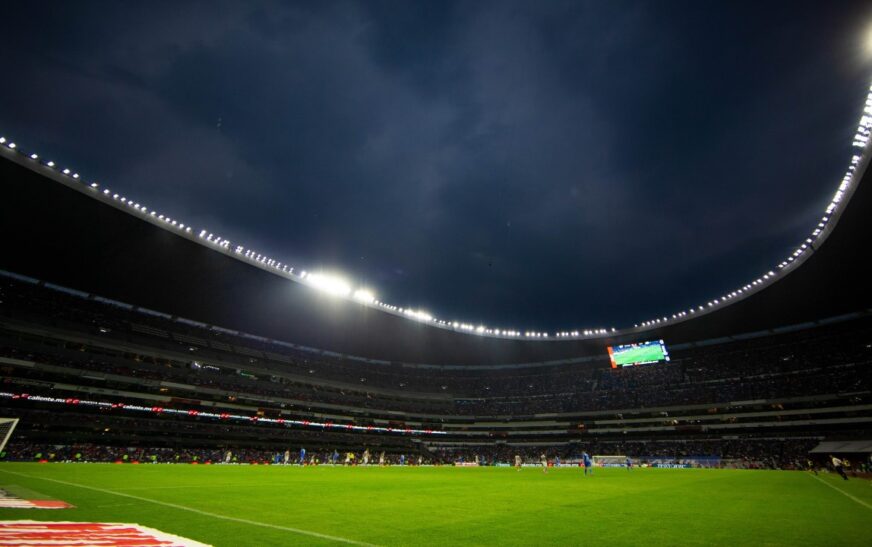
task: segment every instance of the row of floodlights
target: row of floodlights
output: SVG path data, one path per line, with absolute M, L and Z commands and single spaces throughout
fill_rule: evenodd
M 547 332 L 533 331 L 521 331 L 510 329 L 498 329 L 456 321 L 449 321 L 437 318 L 425 310 L 400 307 L 378 300 L 372 290 L 365 287 L 354 289 L 350 283 L 340 276 L 327 273 L 311 273 L 304 270 L 297 270 L 289 265 L 241 245 L 237 245 L 231 249 L 230 241 L 204 229 L 200 231 L 198 237 L 207 243 L 225 249 L 241 258 L 284 274 L 325 293 L 354 300 L 366 305 L 379 308 L 417 321 L 455 330 L 475 334 L 501 337 L 538 339 L 554 337 L 560 338 L 603 335 L 609 333 L 607 329 L 594 329 L 560 332 L 553 335 Z M 617 330 L 612 327 L 611 332 Z
M 862 160 L 863 154 L 868 147 L 872 130 L 872 87 L 870 87 L 865 103 L 863 112 L 851 146 L 862 149 L 862 153 L 852 155 L 849 167 L 843 177 L 838 188 L 820 220 L 810 235 L 784 260 L 777 265 L 778 270 L 783 270 L 789 266 L 805 253 L 814 250 L 814 241 L 822 236 L 827 225 L 840 205 L 846 193 L 854 182 L 856 171 Z M 773 270 L 767 273 L 748 284 L 721 297 L 702 305 L 672 314 L 671 319 L 667 316 L 646 321 L 635 325 L 636 329 L 662 325 L 671 321 L 681 320 L 688 316 L 726 303 L 751 291 L 756 291 L 764 285 L 771 283 L 777 276 Z
M 304 270 L 295 271 L 293 267 L 241 245 L 232 246 L 230 241 L 203 229 L 198 237 L 206 243 L 222 249 L 242 259 L 284 274 L 315 289 L 339 297 L 352 299 L 365 305 L 379 308 L 417 321 L 472 334 L 502 337 L 534 339 L 598 337 L 616 332 L 616 328 L 561 331 L 552 335 L 547 332 L 498 329 L 461 322 L 438 319 L 426 311 L 399 307 L 378 300 L 371 289 L 362 287 L 355 290 L 348 281 L 339 276 L 326 273 L 311 273 Z M 856 170 L 862 159 L 862 154 L 852 156 L 850 164 L 824 215 L 811 234 L 789 257 L 778 265 L 778 270 L 783 270 L 805 253 L 813 248 L 814 241 L 823 234 L 827 224 L 853 182 Z M 777 276 L 776 271 L 769 271 L 758 278 L 742 287 L 704 304 L 658 318 L 635 324 L 636 328 L 649 328 L 684 319 L 689 316 L 718 307 L 772 282 Z M 143 215 L 179 231 L 190 234 L 193 228 L 105 188 L 101 191 L 105 198 L 118 202 Z M 854 136 L 852 145 L 865 151 L 872 135 L 872 87 L 870 87 L 859 124 Z M 0 145 L 4 145 L 11 150 L 17 150 L 17 144 L 0 136 Z M 65 167 L 58 172 L 80 181 L 80 175 Z M 58 169 L 54 161 L 47 161 L 42 164 L 50 169 Z M 91 182 L 87 187 L 99 193 L 99 183 Z M 35 152 L 27 156 L 37 162 L 40 156 Z
M 268 256 L 240 245 L 232 246 L 230 240 L 222 238 L 204 229 L 199 232 L 198 237 L 206 243 L 218 247 L 265 268 L 269 268 L 293 278 L 315 289 L 332 295 L 351 299 L 366 305 L 383 309 L 417 321 L 473 334 L 506 337 L 520 337 L 538 339 L 552 337 L 548 332 L 532 331 L 523 332 L 512 329 L 495 329 L 481 325 L 474 325 L 463 322 L 441 320 L 426 311 L 395 306 L 378 300 L 372 290 L 367 288 L 360 288 L 353 290 L 350 284 L 340 276 L 326 273 L 310 273 L 304 270 L 296 270 L 292 267 Z M 123 195 L 102 187 L 96 182 L 85 183 L 93 192 L 102 193 L 103 197 L 124 205 L 144 216 L 185 233 L 192 234 L 192 227 L 168 216 L 159 213 L 138 202 Z M 592 336 L 608 333 L 606 329 L 588 330 L 556 333 L 555 337 L 569 337 Z M 42 165 L 81 182 L 80 175 L 67 168 L 59 169 L 54 161 L 43 161 Z M 0 144 L 4 144 L 10 149 L 20 152 L 16 143 L 9 141 L 4 137 L 0 137 Z M 40 157 L 36 152 L 27 156 L 36 162 Z
M 113 193 L 109 188 L 103 188 L 102 193 L 106 199 L 111 199 L 169 226 L 185 232 L 190 233 L 192 228 L 158 212 L 151 210 L 135 201 L 117 193 Z M 40 162 L 46 167 L 55 170 L 59 173 L 84 183 L 81 179 L 79 174 L 68 168 L 60 169 L 54 161 L 49 160 Z M 0 136 L 0 145 L 4 145 L 13 150 L 17 150 L 17 143 L 9 141 L 4 137 Z M 101 192 L 100 185 L 96 182 L 85 183 L 89 189 L 95 192 Z M 26 154 L 32 161 L 40 161 L 40 156 L 36 153 Z

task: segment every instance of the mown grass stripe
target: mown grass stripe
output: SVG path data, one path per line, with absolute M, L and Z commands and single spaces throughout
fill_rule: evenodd
M 173 503 L 161 501 L 116 491 L 55 479 L 0 469 L 1 472 L 32 479 L 37 479 L 80 488 L 98 492 L 127 498 L 163 506 L 217 519 L 284 531 L 336 542 L 357 545 L 375 547 L 374 544 L 297 528 L 278 525 L 218 514 Z

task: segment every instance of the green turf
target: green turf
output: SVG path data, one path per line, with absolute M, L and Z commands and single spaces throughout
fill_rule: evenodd
M 598 469 L 594 477 L 584 477 L 578 468 L 553 469 L 546 475 L 534 467 L 518 472 L 510 468 L 338 468 L 322 467 L 63 464 L 1 464 L 0 486 L 9 485 L 74 504 L 76 509 L 52 510 L 0 509 L 0 520 L 15 519 L 133 522 L 215 545 L 244 545 L 329 544 L 334 542 L 288 530 L 265 527 L 258 523 L 304 530 L 380 545 L 544 544 L 657 545 L 872 545 L 872 486 L 868 480 L 841 481 L 837 476 L 822 474 L 820 479 L 858 498 L 865 506 L 803 472 L 714 470 Z M 228 521 L 221 516 L 253 522 Z M 73 484 L 106 490 L 90 490 Z
M 614 354 L 615 361 L 618 366 L 633 363 L 661 361 L 665 358 L 660 345 L 654 345 L 650 346 L 639 346 Z

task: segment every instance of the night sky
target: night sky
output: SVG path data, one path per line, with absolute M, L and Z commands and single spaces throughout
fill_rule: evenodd
M 524 330 L 625 326 L 702 303 L 767 272 L 806 237 L 829 201 L 851 157 L 851 142 L 872 73 L 864 40 L 872 21 L 869 2 L 401 2 L 63 2 L 9 3 L 0 18 L 3 76 L 0 86 L 0 133 L 152 208 L 303 269 L 338 271 L 391 304 L 424 309 L 441 318 Z

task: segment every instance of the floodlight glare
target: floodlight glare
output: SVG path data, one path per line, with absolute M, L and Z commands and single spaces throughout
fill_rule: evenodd
M 864 48 L 866 56 L 872 58 L 872 24 L 867 29 L 864 38 Z
M 374 302 L 375 298 L 374 294 L 370 291 L 366 289 L 358 289 L 354 294 L 354 299 L 359 301 L 363 303 L 370 304 Z
M 308 284 L 317 289 L 327 293 L 343 297 L 348 296 L 351 292 L 351 288 L 348 282 L 339 277 L 327 274 L 316 273 L 310 274 L 305 278 Z
M 408 309 L 404 311 L 408 315 L 420 321 L 424 322 L 428 322 L 433 320 L 433 316 L 424 311 L 416 311 Z

